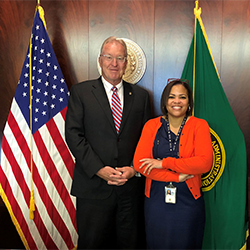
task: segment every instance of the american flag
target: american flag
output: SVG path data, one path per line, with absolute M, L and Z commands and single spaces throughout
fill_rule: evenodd
M 76 245 L 77 239 L 75 198 L 70 195 L 71 184 L 74 166 L 74 160 L 65 142 L 64 135 L 64 126 L 69 92 L 46 31 L 42 6 L 37 6 L 30 43 L 26 57 L 8 118 L 4 129 L 1 152 L 0 187 L 1 196 L 7 208 L 26 249 L 73 249 Z M 34 217 L 30 216 L 30 197 L 34 190 L 34 197 L 35 209 L 32 213 Z

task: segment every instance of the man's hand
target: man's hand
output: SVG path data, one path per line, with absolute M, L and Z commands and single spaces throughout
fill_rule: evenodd
M 123 167 L 115 169 L 109 166 L 105 166 L 97 172 L 97 175 L 101 178 L 105 180 L 106 180 L 109 185 L 116 185 L 118 186 L 123 185 L 127 182 L 129 178 L 133 177 L 135 174 L 135 170 L 132 168 L 128 166 Z

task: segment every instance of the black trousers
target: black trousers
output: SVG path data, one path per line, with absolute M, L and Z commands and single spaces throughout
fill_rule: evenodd
M 145 249 L 145 238 L 144 215 L 144 210 L 143 206 L 144 198 L 143 192 L 137 196 L 136 192 L 132 192 L 119 194 L 114 190 L 110 197 L 106 199 L 100 200 L 77 198 L 77 227 L 79 236 L 78 243 L 78 249 Z

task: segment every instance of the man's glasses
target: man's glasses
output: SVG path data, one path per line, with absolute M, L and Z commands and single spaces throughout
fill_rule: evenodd
M 170 82 L 177 81 L 184 82 L 188 84 L 189 84 L 189 81 L 187 79 L 175 78 L 170 78 L 167 80 L 167 84 L 172 83 Z
M 125 57 L 117 56 L 119 57 L 114 57 L 110 55 L 99 55 L 103 57 L 105 61 L 110 62 L 114 60 L 112 59 L 117 59 L 115 60 L 119 63 L 124 63 L 125 62 L 127 58 Z

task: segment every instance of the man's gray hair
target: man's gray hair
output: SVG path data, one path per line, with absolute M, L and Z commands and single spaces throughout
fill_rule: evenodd
M 127 48 L 126 44 L 123 39 L 115 37 L 116 36 L 110 36 L 112 37 L 108 37 L 103 43 L 101 47 L 100 54 L 101 55 L 102 55 L 103 47 L 108 43 L 113 42 L 115 41 L 119 43 L 124 47 L 125 51 L 125 57 L 127 57 Z

